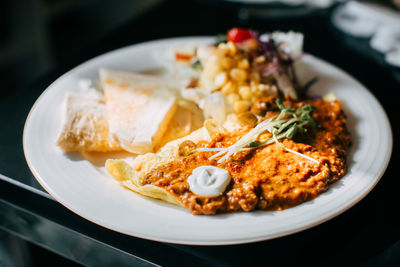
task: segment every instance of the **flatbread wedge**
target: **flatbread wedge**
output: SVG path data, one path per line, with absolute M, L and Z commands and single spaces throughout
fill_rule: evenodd
M 136 172 L 127 162 L 120 160 L 108 160 L 106 163 L 106 168 L 111 175 L 117 180 L 119 181 L 121 185 L 141 195 L 165 201 L 175 205 L 182 206 L 179 200 L 165 190 L 159 187 L 152 185 L 141 185 Z
M 202 127 L 204 119 L 202 111 L 197 105 L 193 103 L 183 99 L 179 99 L 177 109 L 173 117 L 170 121 L 167 128 L 160 142 L 154 147 L 154 151 L 156 152 L 170 141 L 186 136 L 192 132 Z
M 174 159 L 178 154 L 178 147 L 179 143 L 185 140 L 193 139 L 193 137 L 200 140 L 204 137 L 207 138 L 207 134 L 204 128 L 201 128 L 194 132 L 187 137 L 175 140 L 169 143 L 161 149 L 159 153 L 148 153 L 137 157 L 132 166 L 123 160 L 115 159 L 111 159 L 107 160 L 105 166 L 107 171 L 123 186 L 139 194 L 149 197 L 162 200 L 179 206 L 183 206 L 180 201 L 167 191 L 165 189 L 153 185 L 143 184 L 143 182 L 145 175 L 158 166 L 165 164 L 169 161 Z
M 65 96 L 63 107 L 63 112 L 64 120 L 62 128 L 57 141 L 57 145 L 67 152 L 78 151 L 82 152 L 85 151 L 107 152 L 116 151 L 121 151 L 122 149 L 118 143 L 109 135 L 109 129 L 106 114 L 106 106 L 99 97 L 88 94 L 82 94 L 70 93 Z
M 152 152 L 154 147 L 159 143 L 167 128 L 169 123 L 176 111 L 177 107 L 177 102 L 174 90 L 181 85 L 180 81 L 173 81 L 154 76 L 106 69 L 100 69 L 100 76 L 105 95 L 108 120 L 110 133 L 112 137 L 116 139 L 125 150 L 134 153 L 142 154 L 148 152 Z

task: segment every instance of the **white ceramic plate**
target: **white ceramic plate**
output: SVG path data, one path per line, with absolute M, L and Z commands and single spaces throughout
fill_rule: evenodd
M 389 122 L 382 107 L 368 90 L 347 74 L 332 65 L 312 56 L 303 57 L 303 72 L 310 77 L 317 75 L 321 80 L 312 88 L 312 93 L 322 95 L 333 91 L 343 103 L 343 108 L 348 117 L 348 126 L 352 135 L 353 143 L 348 159 L 349 167 L 348 174 L 316 199 L 287 210 L 272 212 L 259 211 L 209 216 L 194 216 L 184 209 L 138 195 L 122 187 L 106 174 L 102 165 L 92 163 L 79 154 L 65 154 L 55 144 L 60 125 L 60 105 L 66 92 L 77 91 L 79 79 L 95 79 L 99 68 L 104 67 L 124 70 L 139 71 L 160 67 L 160 62 L 150 55 L 154 52 L 176 44 L 190 42 L 206 43 L 211 42 L 211 38 L 176 38 L 145 43 L 120 49 L 95 58 L 66 73 L 47 88 L 34 105 L 26 121 L 23 138 L 24 151 L 29 167 L 41 185 L 58 201 L 72 211 L 97 224 L 122 233 L 146 239 L 183 244 L 216 245 L 246 243 L 279 237 L 306 229 L 328 220 L 350 208 L 363 198 L 376 184 L 384 172 L 390 158 L 392 146 L 392 136 Z

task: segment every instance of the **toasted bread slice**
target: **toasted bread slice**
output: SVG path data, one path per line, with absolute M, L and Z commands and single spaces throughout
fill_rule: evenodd
M 122 150 L 118 143 L 116 142 L 110 137 L 108 124 L 106 116 L 106 106 L 98 97 L 87 94 L 87 95 L 71 93 L 66 95 L 64 105 L 64 122 L 56 144 L 61 147 L 64 151 L 70 152 L 75 151 L 96 151 L 101 152 L 118 151 Z
M 129 152 L 141 154 L 153 151 L 153 147 L 157 145 L 161 140 L 177 108 L 177 103 L 175 95 L 171 88 L 179 84 L 175 82 L 154 76 L 118 71 L 102 69 L 100 72 L 100 76 L 106 99 L 106 104 L 110 133 L 113 138 L 117 139 L 122 147 Z

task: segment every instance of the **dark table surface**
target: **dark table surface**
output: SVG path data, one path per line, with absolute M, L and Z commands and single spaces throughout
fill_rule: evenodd
M 367 39 L 359 39 L 344 35 L 330 23 L 330 9 L 292 18 L 253 18 L 249 16 L 240 16 L 244 9 L 238 13 L 238 6 L 196 1 L 170 1 L 160 5 L 144 15 L 131 21 L 95 42 L 84 45 L 50 72 L 29 86 L 2 95 L 0 99 L 0 121 L 2 126 L 0 134 L 0 229 L 4 230 L 82 264 L 99 266 L 152 265 L 174 266 L 181 265 L 227 265 L 231 266 L 256 265 L 285 265 L 328 266 L 332 265 L 393 266 L 400 262 L 398 181 L 400 177 L 399 150 L 399 101 L 395 96 L 400 89 L 400 70 L 385 65 L 382 56 L 370 49 Z M 43 190 L 32 175 L 25 161 L 22 145 L 22 136 L 25 119 L 35 100 L 51 82 L 66 71 L 95 56 L 120 47 L 150 40 L 177 36 L 214 35 L 223 32 L 233 26 L 243 26 L 265 31 L 282 30 L 295 30 L 305 33 L 305 51 L 330 62 L 349 73 L 361 82 L 375 95 L 386 111 L 392 126 L 394 141 L 392 157 L 386 172 L 373 190 L 362 200 L 349 210 L 325 223 L 304 231 L 276 239 L 248 244 L 225 246 L 187 246 L 150 241 L 124 235 L 91 223 L 66 209 Z

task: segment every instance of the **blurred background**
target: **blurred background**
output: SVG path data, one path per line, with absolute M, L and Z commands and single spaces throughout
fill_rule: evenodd
M 163 0 L 147 0 L 143 1 L 127 0 L 108 1 L 104 0 L 1 0 L 0 5 L 0 78 L 3 95 L 9 90 L 29 84 L 45 74 L 67 62 L 72 57 L 99 41 L 112 31 L 147 12 L 161 3 Z
M 106 50 L 118 46 L 155 38 L 183 35 L 197 35 L 204 34 L 208 35 L 224 31 L 228 28 L 235 25 L 249 25 L 256 20 L 258 26 L 265 24 L 268 29 L 268 20 L 289 19 L 303 17 L 305 22 L 312 13 L 332 14 L 326 10 L 332 11 L 332 6 L 348 1 L 324 0 L 227 0 L 202 0 L 195 1 L 169 0 L 118 0 L 114 1 L 100 0 L 0 0 L 0 97 L 15 88 L 23 87 L 55 69 L 65 66 L 72 67 L 77 63 Z M 115 32 L 124 28 L 128 27 L 125 40 L 116 40 L 110 45 L 101 43 Z M 397 2 L 399 6 L 399 0 L 380 0 L 376 1 L 356 1 L 363 3 L 374 2 L 394 10 Z M 359 21 L 352 28 L 366 24 Z M 353 11 L 361 7 L 352 5 Z M 350 15 L 346 13 L 344 17 L 348 19 Z M 290 24 L 283 22 L 283 27 Z M 299 28 L 306 27 L 299 24 Z M 313 27 L 318 27 L 317 22 Z
M 306 34 L 305 50 L 336 64 L 358 78 L 367 73 L 363 65 L 364 71 L 354 68 L 347 56 L 354 53 L 365 57 L 365 61 L 390 71 L 394 79 L 400 82 L 400 0 L 362 1 L 324 0 L 175 0 L 0 0 L 0 99 L 19 91 L 22 98 L 24 90 L 34 87 L 44 90 L 48 84 L 68 70 L 93 57 L 116 48 L 148 40 L 178 36 L 197 35 L 215 35 L 235 26 L 248 27 L 265 31 L 282 30 L 297 30 Z M 40 266 L 44 263 L 73 266 L 73 263 L 44 249 L 4 232 L 0 228 L 0 266 Z

